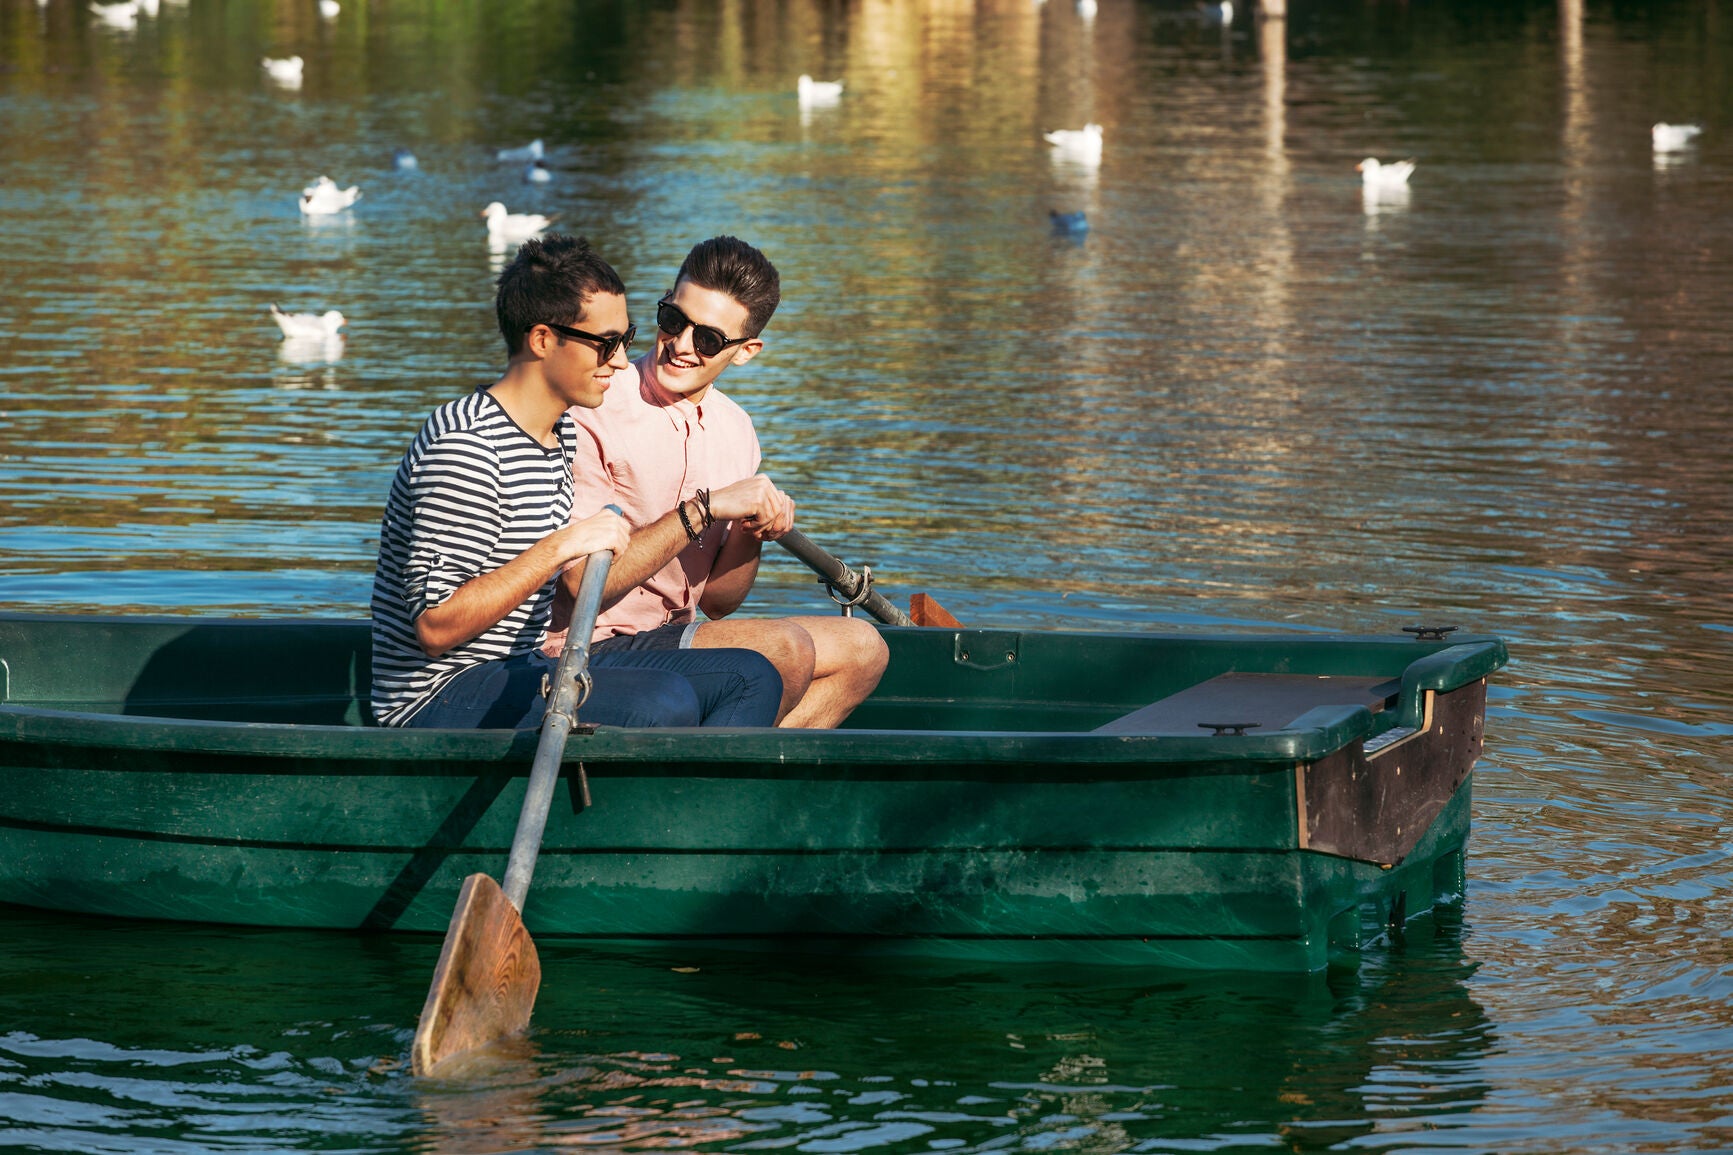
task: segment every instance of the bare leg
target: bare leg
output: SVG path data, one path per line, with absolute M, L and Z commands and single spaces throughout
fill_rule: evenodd
M 876 687 L 888 663 L 888 648 L 877 630 L 866 620 L 838 615 L 772 619 L 747 619 L 704 622 L 696 631 L 693 644 L 698 647 L 741 647 L 757 650 L 773 662 L 784 677 L 784 710 L 777 725 L 804 728 L 830 728 L 839 725 Z M 794 679 L 770 646 L 786 654 L 804 654 L 806 648 L 789 642 L 786 632 L 790 628 L 804 634 L 811 653 L 810 664 L 794 666 Z
M 830 728 L 840 725 L 877 686 L 888 664 L 889 650 L 878 630 L 866 619 L 829 615 L 792 618 L 813 637 L 815 651 L 813 684 L 796 709 L 778 724 L 790 727 Z

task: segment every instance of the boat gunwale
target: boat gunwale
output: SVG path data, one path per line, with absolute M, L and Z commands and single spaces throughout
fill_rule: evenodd
M 635 730 L 604 727 L 570 737 L 565 761 L 622 768 L 666 763 L 795 771 L 841 766 L 1051 762 L 1073 766 L 1198 765 L 1232 764 L 1236 773 L 1261 762 L 1274 771 L 1319 758 L 1374 732 L 1376 719 L 1364 706 L 1341 706 L 1308 713 L 1305 728 L 1241 735 L 1112 734 L 1060 731 L 817 730 L 724 727 Z M 437 764 L 516 763 L 525 774 L 536 745 L 536 731 L 407 729 L 317 724 L 224 721 L 65 710 L 0 702 L 0 746 L 34 744 L 112 752 L 229 755 L 271 760 L 316 760 L 376 764 L 389 773 L 430 773 Z

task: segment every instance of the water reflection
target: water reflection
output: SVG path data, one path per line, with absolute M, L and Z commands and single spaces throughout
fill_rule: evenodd
M 90 9 L 96 21 L 105 28 L 126 31 L 131 31 L 137 27 L 139 6 L 134 0 L 115 3 L 92 3 Z
M 1122 1150 L 1184 1136 L 1228 1133 L 1334 1144 L 1391 1131 L 1444 1130 L 1483 1104 L 1487 1084 L 1468 1072 L 1491 1053 L 1495 1035 L 1464 984 L 1469 975 L 1449 932 L 1411 944 L 1409 962 L 1301 980 L 1224 979 L 1172 974 L 1128 986 L 1117 972 L 1066 975 L 1021 967 L 994 974 L 952 966 L 858 970 L 846 960 L 800 971 L 698 952 L 673 961 L 657 955 L 558 955 L 534 1037 L 466 1058 L 461 1076 L 428 1085 L 416 1099 L 429 1124 L 425 1148 L 479 1151 L 590 1143 L 629 1149 L 729 1142 L 744 1150 L 788 1147 L 856 1150 L 917 1140 L 931 1147 Z M 607 993 L 578 1000 L 562 981 L 569 961 Z M 803 1007 L 813 998 L 826 1007 L 824 1028 Z M 582 1033 L 559 1025 L 581 1005 Z M 861 1035 L 843 1043 L 858 1015 Z
M 1671 150 L 1653 150 L 1652 155 L 1653 167 L 1659 174 L 1683 168 L 1693 163 L 1696 159 L 1694 146 L 1681 149 Z
M 1411 202 L 1411 189 L 1406 185 L 1394 186 L 1362 184 L 1362 208 L 1367 220 L 1368 230 L 1376 227 L 1376 218 L 1382 214 L 1402 214 L 1409 209 Z
M 20 1116 L 42 1093 L 15 1096 L 13 1140 L 55 1149 L 88 1149 L 131 1134 L 220 1130 L 228 1145 L 334 1143 L 361 1150 L 491 1151 L 592 1144 L 621 1150 L 727 1144 L 863 1149 L 917 1138 L 928 1146 L 1063 1146 L 1101 1152 L 1213 1134 L 1334 1144 L 1391 1133 L 1445 1132 L 1486 1103 L 1486 1070 L 1498 1037 L 1468 986 L 1473 974 L 1453 925 L 1421 928 L 1397 953 L 1370 958 L 1362 969 L 1298 978 L 886 964 L 826 958 L 821 965 L 749 955 L 599 951 L 548 940 L 534 1032 L 463 1057 L 435 1079 L 411 1080 L 402 1060 L 440 943 L 434 939 L 133 924 L 0 910 L 0 961 L 10 979 L 0 994 L 0 1083 L 80 1089 L 63 1111 Z M 141 999 L 157 1010 L 143 1021 L 130 1011 Z
M 1567 165 L 1576 168 L 1585 162 L 1593 128 L 1590 106 L 1590 92 L 1584 57 L 1583 18 L 1583 0 L 1558 0 L 1559 38 L 1564 94 L 1564 112 L 1562 130 L 1562 151 Z
M 331 364 L 341 360 L 345 346 L 345 338 L 338 333 L 325 336 L 303 336 L 286 338 L 280 343 L 277 353 L 279 361 L 289 365 Z

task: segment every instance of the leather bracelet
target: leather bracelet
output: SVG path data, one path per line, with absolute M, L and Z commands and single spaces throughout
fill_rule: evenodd
M 677 510 L 680 521 L 688 538 L 689 542 L 697 542 L 701 535 L 701 530 L 695 530 L 685 508 L 686 501 L 682 500 L 677 506 Z
M 705 488 L 697 488 L 696 495 L 701 507 L 703 528 L 707 529 L 715 522 L 711 509 L 710 496 L 710 490 Z

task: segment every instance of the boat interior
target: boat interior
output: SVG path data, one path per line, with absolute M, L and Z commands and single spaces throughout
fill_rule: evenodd
M 1114 735 L 1270 733 L 1321 707 L 1363 706 L 1375 715 L 1394 711 L 1419 669 L 1440 677 L 1440 663 L 1494 667 L 1504 660 L 1499 640 L 1405 633 L 1362 637 L 1323 635 L 1176 635 L 926 628 L 885 628 L 892 658 L 881 685 L 847 722 L 853 730 L 1101 733 Z M 369 633 L 366 621 L 0 614 L 0 704 L 97 714 L 295 725 L 368 726 Z

